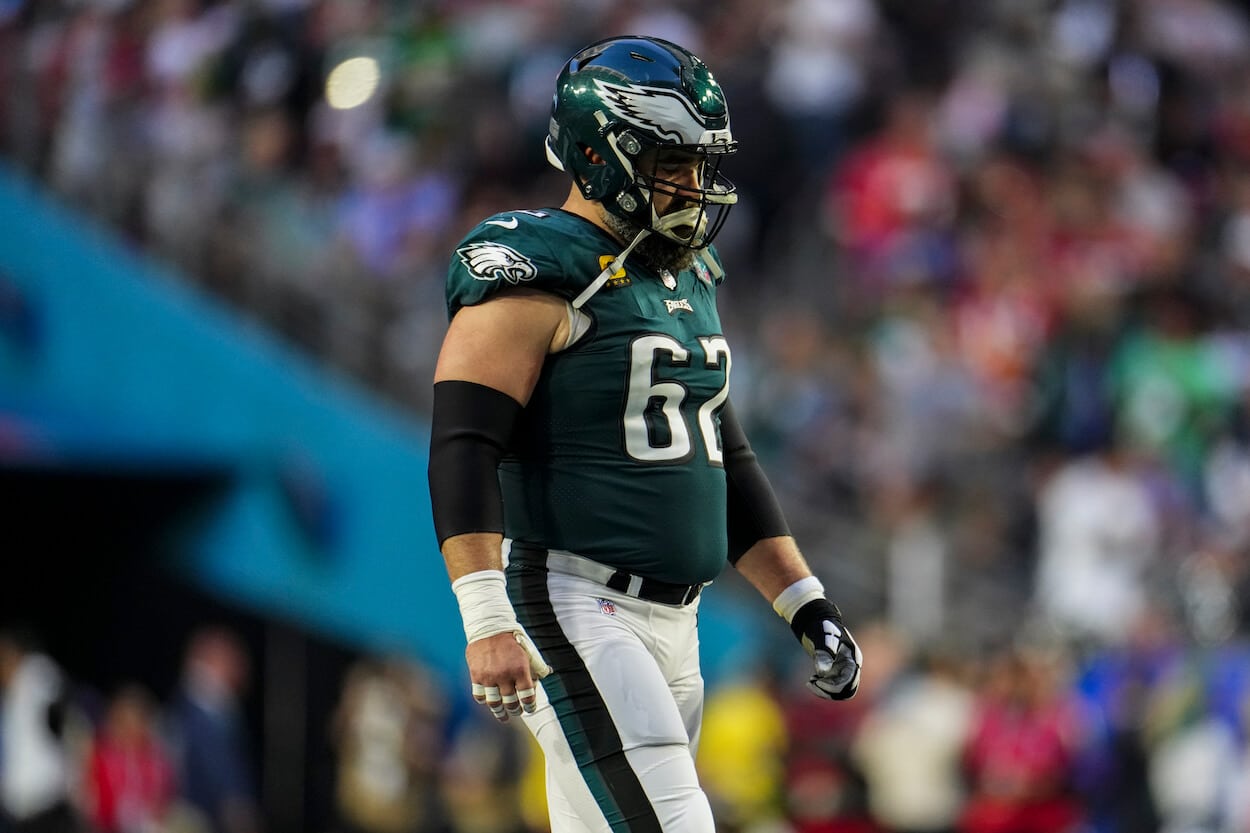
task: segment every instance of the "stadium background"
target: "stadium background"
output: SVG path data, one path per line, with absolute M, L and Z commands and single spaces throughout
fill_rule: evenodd
M 242 699 L 261 812 L 268 830 L 513 830 L 538 824 L 532 791 L 515 783 L 529 752 L 518 733 L 482 724 L 464 698 L 462 639 L 427 520 L 423 451 L 430 373 L 446 320 L 440 290 L 449 249 L 486 212 L 559 203 L 566 186 L 541 155 L 552 78 L 571 51 L 597 37 L 631 31 L 667 36 L 706 58 L 727 91 L 740 150 L 730 174 L 744 195 L 719 243 L 731 270 L 722 312 L 735 349 L 735 399 L 810 560 L 861 633 L 870 662 L 854 706 L 824 709 L 801 693 L 801 661 L 783 626 L 729 574 L 709 594 L 703 620 L 710 696 L 704 773 L 728 829 L 1007 831 L 1023 811 L 1037 830 L 1246 830 L 1250 820 L 1245 631 L 1250 501 L 1250 21 L 1243 4 L 1213 0 L 988 0 L 665 3 L 312 0 L 3 0 L 0 4 L 0 484 L 5 530 L 0 620 L 28 624 L 68 675 L 90 738 L 119 686 L 137 682 L 161 704 L 174 692 L 192 633 L 219 624 L 239 637 L 253 669 Z M 381 782 L 406 784 L 387 817 L 352 774 L 353 689 L 362 679 L 384 690 L 424 755 L 382 751 Z

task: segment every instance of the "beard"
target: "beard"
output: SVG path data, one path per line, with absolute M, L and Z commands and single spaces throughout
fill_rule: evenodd
M 667 270 L 675 274 L 693 267 L 696 254 L 696 250 L 681 245 L 658 233 L 651 233 L 638 244 L 633 253 L 636 257 L 640 258 L 655 271 Z M 604 209 L 602 215 L 605 223 L 613 233 L 628 244 L 643 230 L 643 226 L 633 221 L 619 217 Z

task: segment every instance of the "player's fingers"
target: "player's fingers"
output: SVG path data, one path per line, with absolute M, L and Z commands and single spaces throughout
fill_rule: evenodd
M 501 696 L 503 707 L 510 716 L 518 716 L 523 712 L 520 704 L 518 695 L 515 693 L 506 693 Z
M 827 675 L 819 674 L 814 674 L 809 678 L 808 686 L 815 694 L 826 699 L 839 700 L 849 699 L 856 694 L 859 684 L 859 667 L 849 663 L 840 663 L 833 673 Z
M 523 689 L 518 689 L 516 693 L 520 703 L 521 708 L 525 713 L 530 714 L 534 713 L 536 706 L 536 695 L 537 693 L 535 688 L 527 688 Z
M 505 709 L 500 688 L 497 686 L 485 686 L 484 691 L 485 697 L 484 701 L 494 717 L 502 722 L 506 722 L 507 718 L 507 712 Z
M 848 686 L 859 673 L 859 666 L 850 661 L 839 661 L 828 676 L 833 684 L 841 688 Z
M 485 686 L 478 683 L 472 683 L 472 695 L 474 700 L 479 704 L 484 704 L 486 701 Z

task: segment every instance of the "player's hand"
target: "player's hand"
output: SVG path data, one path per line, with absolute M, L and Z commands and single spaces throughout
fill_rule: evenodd
M 822 598 L 809 601 L 795 613 L 790 624 L 792 630 L 814 661 L 814 671 L 808 682 L 809 687 L 817 696 L 832 700 L 845 700 L 854 696 L 859 686 L 863 657 L 860 649 L 843 623 L 840 611 L 832 602 Z
M 466 649 L 466 659 L 472 684 L 472 694 L 475 701 L 488 707 L 495 718 L 501 722 L 506 722 L 512 717 L 535 712 L 537 696 L 535 680 L 544 676 L 551 671 L 524 632 L 505 632 L 471 642 Z

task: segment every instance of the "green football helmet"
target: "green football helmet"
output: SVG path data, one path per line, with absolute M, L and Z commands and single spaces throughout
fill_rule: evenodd
M 676 44 L 653 37 L 627 36 L 598 41 L 574 55 L 558 75 L 546 148 L 550 164 L 570 175 L 584 198 L 600 201 L 608 212 L 693 250 L 707 246 L 722 226 L 729 208 L 738 201 L 735 186 L 719 172 L 721 159 L 735 150 L 724 93 L 703 61 Z M 700 180 L 696 188 L 664 178 L 666 171 L 696 162 Z M 652 203 L 656 192 L 676 196 L 675 207 L 659 216 Z M 584 152 L 589 147 L 603 160 L 594 164 Z

